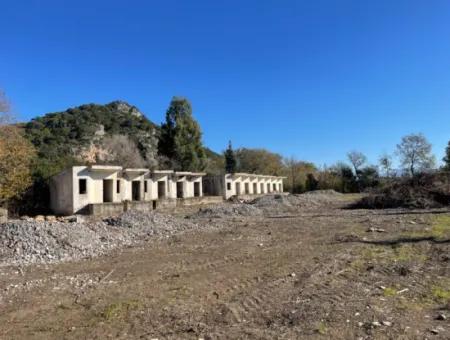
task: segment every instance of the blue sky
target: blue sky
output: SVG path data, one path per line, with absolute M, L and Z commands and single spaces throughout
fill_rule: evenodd
M 135 1 L 91 0 L 63 1 L 1 0 L 0 39 L 0 85 L 13 103 L 20 120 L 86 103 L 106 103 L 120 98 L 137 106 L 155 123 L 162 122 L 171 97 L 177 95 L 187 96 L 192 102 L 195 116 L 202 126 L 205 144 L 218 152 L 223 150 L 230 138 L 236 146 L 259 147 L 322 164 L 344 159 L 347 151 L 354 149 L 363 151 L 373 163 L 382 152 L 392 152 L 403 134 L 423 132 L 433 144 L 435 153 L 440 160 L 450 135 L 450 0 L 379 0 L 375 1 L 347 0 L 271 1 L 259 0 L 199 1 L 193 0 Z

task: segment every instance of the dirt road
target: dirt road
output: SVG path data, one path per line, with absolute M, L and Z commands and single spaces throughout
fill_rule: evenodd
M 219 224 L 221 228 L 203 232 L 191 232 L 111 253 L 107 256 L 77 262 L 54 265 L 0 268 L 0 339 L 103 339 L 108 338 L 131 339 L 297 339 L 302 338 L 385 339 L 450 339 L 450 234 L 450 214 L 427 211 L 420 212 L 347 210 L 330 207 L 322 207 L 315 210 L 280 216 L 226 218 L 200 221 Z

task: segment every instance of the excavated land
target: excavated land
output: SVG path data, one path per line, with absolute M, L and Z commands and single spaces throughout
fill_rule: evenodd
M 206 207 L 192 207 L 171 213 L 144 213 L 132 212 L 98 221 L 62 222 L 11 221 L 0 226 L 0 339 L 323 339 L 450 339 L 450 212 L 449 208 L 418 210 L 393 209 L 379 210 L 346 209 L 360 197 L 327 191 L 298 195 L 273 195 L 246 202 L 225 203 Z

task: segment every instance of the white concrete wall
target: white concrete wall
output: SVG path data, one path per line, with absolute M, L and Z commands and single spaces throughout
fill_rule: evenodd
M 202 176 L 193 176 L 185 175 L 187 176 L 178 175 L 180 176 L 174 175 L 172 180 L 174 185 L 174 198 L 190 198 L 195 197 L 195 184 L 193 183 L 198 183 L 199 187 L 199 194 L 197 197 L 203 197 Z M 182 183 L 183 190 L 182 197 L 177 197 L 177 183 Z
M 134 181 L 138 181 L 140 184 L 140 197 L 139 201 L 147 201 L 151 200 L 151 192 L 152 187 L 150 182 L 149 184 L 149 180 L 145 174 L 124 174 L 124 175 L 121 181 L 122 187 L 124 187 L 124 191 L 121 195 L 121 200 L 125 200 L 132 201 L 132 186 Z M 145 192 L 145 181 L 147 181 L 147 192 Z
M 50 206 L 54 213 L 59 214 L 65 214 L 70 215 L 74 213 L 73 208 L 73 197 L 72 176 L 73 174 L 72 169 L 66 169 L 66 170 L 55 176 L 51 178 L 50 185 Z
M 171 175 L 167 174 L 152 174 L 151 188 L 150 192 L 151 190 L 150 196 L 152 200 L 156 200 L 161 198 L 162 197 L 158 197 L 158 182 L 162 180 L 165 184 L 165 198 L 176 198 L 176 183 L 173 182 L 170 178 Z
M 251 195 L 283 192 L 283 188 L 282 184 L 283 180 L 282 178 L 275 178 L 265 177 L 258 175 L 246 174 L 248 175 L 242 174 L 236 175 L 226 174 L 223 179 L 224 183 L 224 197 L 227 199 L 234 195 L 238 195 L 236 188 L 237 188 L 236 183 L 240 183 L 240 195 L 250 194 Z M 248 192 L 246 192 L 246 183 L 248 186 Z M 255 189 L 254 184 L 257 184 Z
M 122 185 L 120 194 L 117 194 L 117 186 L 118 172 L 114 172 L 110 170 L 106 171 L 90 171 L 88 167 L 83 166 L 72 167 L 73 175 L 73 209 L 75 213 L 89 204 L 103 203 L 103 180 L 108 179 L 113 181 L 112 202 L 121 202 L 123 195 L 126 195 L 126 184 Z M 79 194 L 79 185 L 80 179 L 86 179 L 87 189 L 86 194 Z M 123 184 L 124 181 L 120 182 Z

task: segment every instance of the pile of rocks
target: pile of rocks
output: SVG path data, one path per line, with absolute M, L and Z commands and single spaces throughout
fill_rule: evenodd
M 263 214 L 262 210 L 255 206 L 243 203 L 223 203 L 212 206 L 204 208 L 200 208 L 198 212 L 193 216 L 196 217 L 219 218 L 227 217 L 244 216 L 259 216 Z
M 2 224 L 0 231 L 0 266 L 11 265 L 22 265 L 34 263 L 50 263 L 87 258 L 104 254 L 116 248 L 137 243 L 152 237 L 163 237 L 193 229 L 201 229 L 200 225 L 187 220 L 152 212 L 148 213 L 129 211 L 116 218 L 111 218 L 104 221 L 79 223 L 39 221 L 31 220 L 15 220 Z
M 332 190 L 320 190 L 303 193 L 305 194 L 283 194 L 267 195 L 259 197 L 248 203 L 262 210 L 266 213 L 271 214 L 284 213 L 297 211 L 299 209 L 312 209 L 320 207 L 336 201 L 336 200 L 341 194 Z
M 117 217 L 108 218 L 103 221 L 110 226 L 128 229 L 124 231 L 136 238 L 141 239 L 145 236 L 166 236 L 187 231 L 200 229 L 205 227 L 196 223 L 183 219 L 177 218 L 171 215 L 154 212 L 143 212 L 130 210 Z
M 239 201 L 235 198 L 230 202 L 219 204 L 206 208 L 202 208 L 195 214 L 191 217 L 222 218 L 240 216 L 255 216 L 280 214 L 289 213 L 294 213 L 301 209 L 314 209 L 328 204 L 332 202 L 336 202 L 336 197 L 343 195 L 332 190 L 320 190 L 297 195 L 287 194 L 274 194 L 261 196 L 249 201 Z

